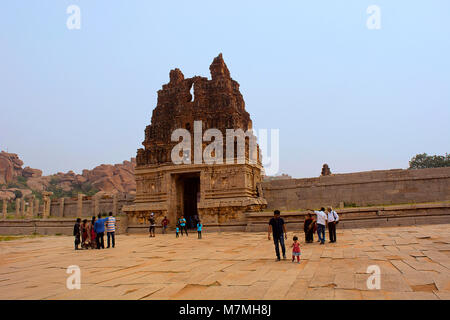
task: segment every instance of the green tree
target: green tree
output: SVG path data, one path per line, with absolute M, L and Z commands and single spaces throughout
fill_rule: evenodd
M 409 169 L 418 169 L 429 168 L 446 167 L 450 167 L 450 155 L 446 153 L 445 156 L 440 155 L 436 155 L 430 156 L 425 153 L 421 154 L 418 154 L 412 158 L 409 162 Z

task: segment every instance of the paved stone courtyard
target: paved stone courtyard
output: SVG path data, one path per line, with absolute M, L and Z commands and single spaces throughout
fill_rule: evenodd
M 304 244 L 303 233 L 298 231 L 302 244 L 302 260 L 300 264 L 290 262 L 290 247 L 287 261 L 276 262 L 272 241 L 267 240 L 267 233 L 205 233 L 202 240 L 197 239 L 196 234 L 176 239 L 174 234 L 160 235 L 152 239 L 145 235 L 118 235 L 116 249 L 73 251 L 73 237 L 56 236 L 0 242 L 0 299 L 450 299 L 450 224 L 391 228 L 352 229 L 338 230 L 338 242 L 334 244 Z M 81 270 L 81 290 L 70 290 L 66 289 L 67 269 L 71 265 L 78 265 Z M 369 290 L 366 285 L 369 275 L 366 271 L 369 265 L 378 265 L 381 270 L 381 290 Z M 293 232 L 289 232 L 287 244 L 291 243 Z

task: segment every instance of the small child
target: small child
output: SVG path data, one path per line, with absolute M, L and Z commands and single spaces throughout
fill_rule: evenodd
M 301 256 L 300 244 L 298 241 L 298 237 L 296 236 L 293 237 L 293 241 L 292 248 L 293 248 L 292 253 L 292 262 L 296 261 L 295 260 L 295 257 L 297 257 L 297 263 L 300 263 L 300 254 Z
M 176 238 L 180 237 L 179 236 L 179 230 L 180 232 L 179 224 L 177 224 L 176 227 Z
M 197 224 L 198 239 L 202 239 L 202 224 L 199 220 Z

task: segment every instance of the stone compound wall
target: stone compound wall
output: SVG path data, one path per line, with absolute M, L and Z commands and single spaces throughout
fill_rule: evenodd
M 56 199 L 51 201 L 50 212 L 50 217 L 58 217 L 62 218 L 67 217 L 75 218 L 80 217 L 91 217 L 95 214 L 113 212 L 114 214 L 118 214 L 122 212 L 122 207 L 133 203 L 134 197 L 125 195 L 117 198 L 117 206 L 115 209 L 114 199 L 110 198 L 100 198 L 96 200 L 95 197 L 90 197 L 82 200 L 81 211 L 80 210 L 79 201 L 75 199 L 65 198 Z M 95 203 L 97 200 L 97 209 Z
M 73 228 L 75 223 L 75 219 L 55 219 L 28 219 L 6 220 L 0 221 L 0 235 L 30 235 L 34 234 L 45 235 L 62 235 L 73 236 Z M 121 217 L 116 217 L 116 234 L 123 234 L 127 232 L 127 219 L 125 215 Z
M 327 206 L 340 207 L 344 202 L 359 206 L 416 203 L 450 200 L 450 167 L 410 170 L 399 169 L 361 172 L 345 174 L 336 174 L 315 178 L 276 180 L 262 183 L 263 194 L 268 204 L 268 209 L 295 210 Z

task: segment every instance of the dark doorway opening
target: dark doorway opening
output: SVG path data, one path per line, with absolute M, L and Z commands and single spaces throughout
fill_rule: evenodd
M 200 190 L 200 177 L 198 172 L 192 173 L 179 174 L 177 180 L 177 186 L 178 199 L 181 211 L 177 218 L 179 218 L 182 214 L 186 220 L 186 225 L 188 229 L 196 228 L 197 220 L 199 219 L 198 214 L 198 210 L 197 205 L 199 200 Z

